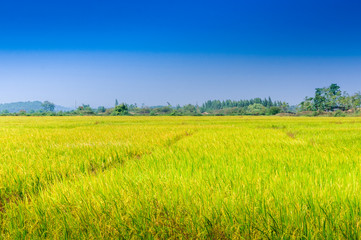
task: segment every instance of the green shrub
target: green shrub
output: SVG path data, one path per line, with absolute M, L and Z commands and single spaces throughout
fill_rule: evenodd
M 343 111 L 339 110 L 338 110 L 334 112 L 334 117 L 345 117 L 346 115 Z

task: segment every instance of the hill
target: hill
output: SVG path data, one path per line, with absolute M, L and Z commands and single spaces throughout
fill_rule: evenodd
M 25 112 L 38 111 L 43 110 L 42 103 L 43 102 L 37 101 L 28 101 L 26 102 L 22 102 L 6 103 L 0 104 L 0 112 L 8 111 L 8 112 L 12 113 L 16 113 L 22 110 L 27 111 Z M 57 105 L 55 105 L 55 110 L 56 112 L 63 111 L 68 111 L 72 110 L 72 109 Z

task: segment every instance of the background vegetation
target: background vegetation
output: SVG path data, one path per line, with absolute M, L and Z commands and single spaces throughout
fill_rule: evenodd
M 334 116 L 338 117 L 347 115 L 356 116 L 360 115 L 361 101 L 361 93 L 357 93 L 350 95 L 346 92 L 341 92 L 340 87 L 336 84 L 332 84 L 328 87 L 320 88 L 315 88 L 315 97 L 307 97 L 298 106 L 289 106 L 288 102 L 274 101 L 269 97 L 264 99 L 258 98 L 237 101 L 231 100 L 211 100 L 207 101 L 201 105 L 195 105 L 189 104 L 182 106 L 173 106 L 169 103 L 165 106 L 158 106 L 148 107 L 143 105 L 140 107 L 136 104 L 119 103 L 116 98 L 114 108 L 106 108 L 102 105 L 96 109 L 90 107 L 89 105 L 83 104 L 72 110 L 56 105 L 48 101 L 42 102 L 38 101 L 32 102 L 22 102 L 7 104 L 0 104 L 0 115 L 7 116 L 17 116 L 21 115 L 28 116 L 51 116 L 102 115 L 123 116 L 127 115 L 142 116 L 199 116 L 203 115 L 218 116 L 226 115 L 230 116 L 243 115 L 283 115 L 316 116 L 320 115 L 325 116 Z

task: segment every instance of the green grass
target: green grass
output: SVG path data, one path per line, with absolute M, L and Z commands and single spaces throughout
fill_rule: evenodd
M 0 121 L 0 205 L 1 237 L 7 239 L 107 239 L 111 238 L 156 239 L 180 238 L 219 239 L 359 239 L 361 235 L 361 118 L 341 118 L 231 117 L 2 117 Z

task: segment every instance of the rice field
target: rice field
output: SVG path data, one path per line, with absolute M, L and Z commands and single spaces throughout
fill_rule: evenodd
M 357 239 L 361 237 L 361 118 L 242 117 L 232 117 L 0 117 L 0 209 L 1 239 L 301 239 Z

